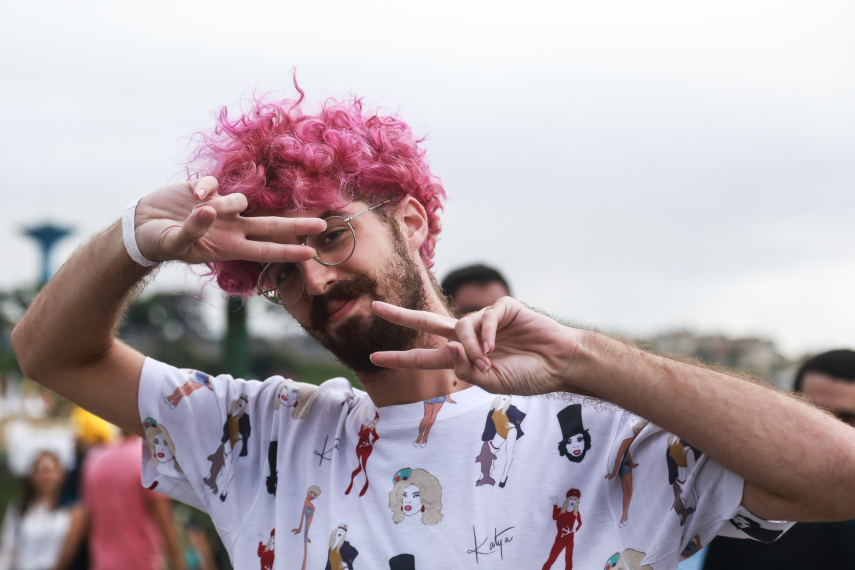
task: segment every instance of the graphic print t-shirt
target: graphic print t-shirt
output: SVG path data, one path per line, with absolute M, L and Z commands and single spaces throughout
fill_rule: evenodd
M 236 568 L 321 569 L 337 570 L 487 568 L 672 569 L 719 534 L 771 542 L 790 524 L 761 520 L 740 507 L 744 481 L 691 445 L 630 413 L 603 402 L 565 394 L 535 397 L 495 396 L 476 387 L 425 402 L 377 408 L 363 391 L 354 390 L 345 378 L 331 379 L 318 387 L 275 376 L 261 382 L 218 376 L 201 383 L 199 371 L 178 369 L 147 358 L 140 382 L 139 408 L 150 453 L 143 456 L 143 485 L 205 511 L 211 516 Z

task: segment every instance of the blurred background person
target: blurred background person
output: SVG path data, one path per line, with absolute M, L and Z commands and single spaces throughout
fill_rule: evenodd
M 740 541 L 732 538 L 718 537 L 710 543 L 703 568 L 707 570 L 776 570 L 826 568 L 855 568 L 855 520 L 835 523 L 798 523 L 775 542 L 767 544 L 748 540 Z M 814 403 L 827 409 L 842 421 L 855 426 L 855 353 L 851 350 L 834 350 L 813 357 L 806 361 L 799 370 L 794 381 L 794 391 L 803 394 Z
M 172 570 L 185 570 L 185 558 L 179 543 L 179 535 L 172 517 L 172 500 L 141 486 L 142 438 L 123 432 L 119 444 L 99 446 L 92 449 L 84 462 L 81 485 L 81 515 L 79 526 L 76 519 L 63 548 L 58 570 L 65 570 L 74 558 L 81 544 L 88 537 L 90 570 L 163 570 L 166 557 Z
M 482 309 L 491 305 L 503 296 L 511 296 L 510 287 L 505 279 L 498 270 L 482 264 L 476 264 L 457 269 L 451 272 L 442 280 L 441 285 L 444 294 L 453 300 L 457 317 Z
M 37 455 L 24 482 L 22 497 L 7 508 L 0 532 L 0 570 L 52 570 L 57 563 L 72 521 L 72 511 L 57 504 L 65 475 L 60 459 L 53 452 L 45 451 Z

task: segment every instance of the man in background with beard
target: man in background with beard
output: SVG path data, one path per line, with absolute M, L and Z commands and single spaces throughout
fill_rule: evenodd
M 400 117 L 365 113 L 359 100 L 327 101 L 316 114 L 304 114 L 298 101 L 253 100 L 251 110 L 234 121 L 221 112 L 216 130 L 203 137 L 191 170 L 201 177 L 157 190 L 127 207 L 121 220 L 84 245 L 42 290 L 12 335 L 22 369 L 28 376 L 130 432 L 143 435 L 142 421 L 158 426 L 142 464 L 143 485 L 209 512 L 237 569 L 259 565 L 258 543 L 275 533 L 277 566 L 316 568 L 331 554 L 322 537 L 344 528 L 360 557 L 337 565 L 381 569 L 404 557 L 417 567 L 454 568 L 483 563 L 530 569 L 533 559 L 548 559 L 555 529 L 550 498 L 577 488 L 588 500 L 570 564 L 591 569 L 629 552 L 654 570 L 673 568 L 692 540 L 704 545 L 717 534 L 745 537 L 740 528 L 764 529 L 751 536 L 779 536 L 791 521 L 855 518 L 855 498 L 846 487 L 855 477 L 855 437 L 849 427 L 806 404 L 740 379 L 651 355 L 592 332 L 569 328 L 508 298 L 459 320 L 450 317 L 431 270 L 444 190 L 429 169 L 422 148 Z M 194 390 L 172 406 L 169 398 L 196 374 L 147 358 L 112 335 L 127 300 L 159 262 L 206 263 L 219 286 L 230 295 L 260 295 L 286 309 L 309 333 L 355 372 L 367 391 L 355 391 L 342 377 L 324 382 L 299 409 L 288 399 L 284 377 L 252 382 L 223 375 L 208 378 L 211 390 Z M 579 463 L 567 462 L 559 451 L 562 434 L 558 413 L 576 403 L 591 443 Z M 668 429 L 704 452 L 687 460 L 678 495 L 668 483 Z M 222 446 L 243 441 L 229 476 L 204 484 Z M 265 490 L 273 441 L 280 482 L 274 495 Z M 365 491 L 345 494 L 352 473 L 365 470 Z M 433 422 L 429 445 L 412 445 L 423 422 Z M 234 409 L 252 416 L 252 434 L 240 432 Z M 636 493 L 628 501 L 621 484 L 635 475 Z M 622 477 L 609 479 L 602 465 L 621 464 Z M 360 458 L 358 446 L 371 445 L 371 463 Z M 623 522 L 611 515 L 623 506 Z

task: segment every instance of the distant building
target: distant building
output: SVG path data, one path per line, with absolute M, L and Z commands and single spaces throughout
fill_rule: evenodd
M 695 358 L 706 364 L 723 366 L 727 368 L 760 376 L 771 380 L 779 387 L 790 388 L 795 371 L 795 364 L 782 355 L 771 340 L 753 337 L 743 338 L 729 338 L 722 335 L 699 335 L 684 330 L 659 335 L 649 339 L 641 339 L 641 342 L 664 354 L 671 354 Z

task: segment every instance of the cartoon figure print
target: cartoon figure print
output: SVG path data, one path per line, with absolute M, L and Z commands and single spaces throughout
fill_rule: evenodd
M 702 457 L 702 452 L 692 446 L 688 442 L 673 435 L 669 435 L 666 453 L 666 460 L 668 468 L 669 483 L 672 487 L 674 494 L 673 508 L 680 518 L 680 526 L 684 525 L 688 516 L 695 511 L 694 506 L 686 506 L 682 487 L 686 482 L 689 471 L 689 456 L 693 457 L 693 465 Z M 681 480 L 680 476 L 681 469 L 683 476 Z
M 313 500 L 320 496 L 322 490 L 317 486 L 313 485 L 308 488 L 306 497 L 303 504 L 299 527 L 291 531 L 296 535 L 303 531 L 304 535 L 304 555 L 302 569 L 305 570 L 307 558 L 307 546 L 311 541 L 308 534 L 315 510 Z M 305 520 L 305 530 L 302 529 Z
M 562 506 L 558 506 L 558 498 L 553 496 L 553 512 L 552 516 L 557 525 L 557 534 L 548 558 L 543 566 L 543 570 L 548 570 L 557 559 L 563 549 L 565 553 L 565 569 L 572 570 L 572 560 L 575 536 L 582 524 L 579 508 L 581 493 L 578 489 L 573 488 L 568 491 Z
M 203 479 L 204 483 L 216 494 L 223 489 L 219 496 L 222 502 L 226 500 L 229 485 L 234 477 L 236 471 L 235 468 L 238 457 L 245 457 L 248 453 L 247 443 L 251 433 L 250 417 L 246 410 L 248 403 L 248 397 L 244 394 L 233 401 L 223 429 L 221 444 L 215 452 L 207 458 L 212 463 L 209 477 Z
M 348 528 L 347 524 L 340 524 L 333 532 L 330 537 L 328 559 L 325 570 L 353 570 L 353 562 L 359 553 L 346 539 Z
M 292 418 L 298 420 L 303 419 L 307 414 L 313 397 L 318 387 L 313 385 L 287 379 L 278 386 L 276 400 L 273 408 L 278 411 L 281 408 L 290 409 Z
M 422 448 L 426 446 L 429 432 L 435 421 L 440 410 L 447 401 L 450 404 L 456 404 L 449 394 L 424 401 L 424 415 L 422 421 L 420 422 L 418 436 L 413 446 Z
M 172 463 L 177 472 L 181 473 L 182 471 L 175 457 L 175 449 L 172 441 L 166 429 L 155 420 L 149 417 L 143 422 L 144 434 L 150 451 L 155 461 L 158 465 L 167 465 Z
M 587 452 L 591 447 L 591 438 L 588 430 L 584 429 L 582 418 L 582 408 L 581 404 L 572 404 L 561 410 L 557 415 L 563 438 L 558 444 L 558 448 L 560 456 L 566 456 L 569 461 L 577 463 L 581 462 L 584 458 Z
M 604 570 L 653 570 L 650 565 L 641 565 L 645 557 L 645 553 L 630 549 L 626 549 L 621 553 L 616 553 L 609 558 L 605 565 Z
M 391 558 L 389 561 L 390 570 L 415 570 L 415 559 L 414 555 L 408 554 L 401 554 Z
M 203 386 L 213 392 L 213 388 L 210 382 L 211 377 L 203 372 L 195 370 L 186 371 L 189 376 L 188 380 L 181 386 L 175 389 L 173 393 L 164 399 L 165 403 L 169 406 L 170 409 L 174 409 L 182 399 Z
M 277 458 L 278 450 L 278 440 L 274 440 L 269 443 L 268 450 L 268 464 L 270 472 L 266 479 L 266 484 L 267 492 L 275 496 L 278 483 Z
M 352 473 L 350 484 L 344 493 L 348 496 L 352 489 L 355 478 L 360 472 L 365 471 L 365 483 L 359 494 L 360 498 L 366 493 L 369 486 L 369 482 L 367 470 L 367 462 L 373 450 L 374 443 L 379 439 L 376 429 L 377 424 L 379 421 L 379 413 L 375 412 L 374 419 L 366 424 L 362 424 L 358 433 L 358 441 L 355 450 L 357 456 L 358 464 L 356 469 Z
M 482 445 L 480 454 L 476 458 L 475 462 L 481 464 L 482 477 L 476 482 L 476 487 L 487 484 L 496 485 L 492 475 L 494 460 L 500 460 L 503 466 L 499 481 L 499 487 L 505 487 L 508 475 L 513 459 L 513 454 L 517 440 L 524 435 L 521 428 L 521 424 L 526 415 L 511 404 L 511 395 L 499 395 L 494 398 L 487 416 L 485 428 L 482 434 Z
M 628 519 L 628 512 L 633 492 L 632 481 L 632 470 L 639 465 L 633 462 L 630 452 L 630 447 L 644 427 L 647 425 L 648 421 L 640 420 L 632 428 L 633 435 L 623 440 L 617 454 L 613 470 L 604 477 L 610 480 L 619 475 L 623 494 L 623 505 L 622 516 L 619 526 L 621 527 L 625 525 Z
M 745 516 L 738 514 L 729 520 L 730 523 L 745 534 L 750 537 L 761 542 L 770 543 L 775 541 L 783 532 L 782 530 L 764 528 L 761 523 Z
M 415 469 L 405 468 L 398 471 L 393 478 L 394 487 L 389 495 L 389 507 L 393 514 L 393 523 L 398 524 L 411 517 L 420 514 L 422 523 L 429 526 L 437 525 L 444 517 L 441 513 L 442 505 L 442 490 L 438 479 L 423 469 Z
M 266 544 L 259 540 L 258 551 L 258 555 L 260 559 L 261 570 L 273 570 L 273 566 L 275 557 L 275 528 L 270 532 L 270 536 Z
M 680 560 L 682 561 L 687 559 L 691 557 L 701 550 L 703 546 L 699 535 L 695 535 L 689 542 L 683 550 L 680 555 Z

